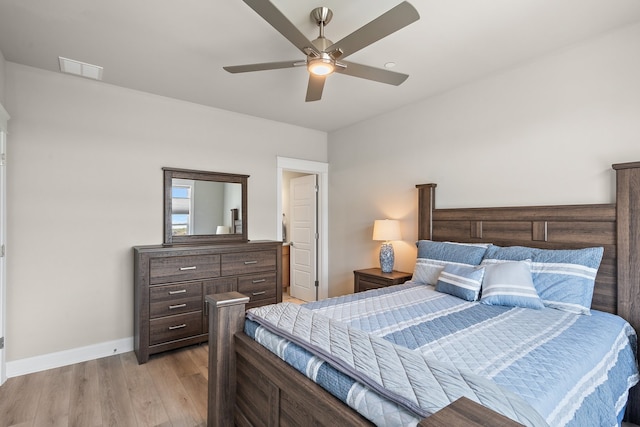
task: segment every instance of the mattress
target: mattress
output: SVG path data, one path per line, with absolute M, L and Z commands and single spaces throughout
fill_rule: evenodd
M 377 425 L 415 425 L 417 421 L 462 396 L 466 396 L 527 425 L 572 426 L 613 426 L 618 424 L 626 403 L 629 388 L 639 381 L 635 354 L 636 336 L 629 324 L 620 317 L 592 310 L 592 315 L 579 315 L 548 308 L 539 310 L 487 305 L 467 301 L 435 291 L 431 286 L 405 284 L 306 304 L 301 307 L 282 305 L 249 309 L 245 332 Z

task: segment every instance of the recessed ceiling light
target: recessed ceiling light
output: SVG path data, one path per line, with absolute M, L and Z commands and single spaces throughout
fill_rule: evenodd
M 63 72 L 97 80 L 102 80 L 103 71 L 103 67 L 82 62 L 62 57 L 59 57 L 60 70 Z
M 396 63 L 394 62 L 388 62 L 384 64 L 384 67 L 387 68 L 392 68 L 396 66 Z

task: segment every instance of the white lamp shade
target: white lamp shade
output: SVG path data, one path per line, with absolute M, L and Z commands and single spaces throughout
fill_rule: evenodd
M 217 226 L 216 230 L 216 234 L 229 234 L 230 231 L 228 226 Z
M 384 241 L 401 240 L 400 224 L 398 220 L 392 220 L 387 219 L 383 220 L 375 220 L 373 230 L 373 241 Z

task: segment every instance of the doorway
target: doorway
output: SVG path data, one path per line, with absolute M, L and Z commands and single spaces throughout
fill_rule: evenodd
M 5 255 L 6 235 L 6 218 L 7 210 L 6 187 L 7 183 L 6 160 L 6 148 L 7 122 L 9 117 L 5 109 L 0 104 L 0 387 L 6 380 L 6 367 L 5 344 L 6 318 L 6 259 Z
M 278 157 L 278 204 L 278 238 L 284 241 L 289 253 L 289 288 L 286 295 L 306 302 L 328 298 L 328 232 L 327 228 L 328 206 L 327 188 L 328 184 L 328 165 L 324 163 L 290 158 Z M 285 270 L 283 277 L 288 277 Z M 282 264 L 286 268 L 286 261 Z

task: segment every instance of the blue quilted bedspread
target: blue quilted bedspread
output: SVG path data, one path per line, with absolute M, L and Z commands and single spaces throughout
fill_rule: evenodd
M 527 425 L 572 426 L 617 426 L 631 386 L 639 381 L 635 354 L 636 336 L 629 324 L 619 317 L 593 310 L 591 315 L 578 315 L 548 308 L 540 310 L 485 305 L 467 301 L 435 291 L 429 286 L 406 284 L 307 304 L 292 310 L 262 308 L 250 310 L 244 331 L 307 376 L 378 425 L 415 425 L 419 419 L 463 395 L 478 401 Z M 428 379 L 412 372 L 393 377 L 383 372 L 401 370 L 429 371 Z M 357 357 L 376 358 L 380 361 L 358 369 Z M 307 317 L 317 333 L 321 338 L 315 338 L 301 326 Z M 542 421 L 538 421 L 524 409 L 515 409 L 530 405 Z M 429 400 L 429 396 L 436 396 L 434 386 L 443 397 Z M 300 318 L 289 319 L 294 314 Z

